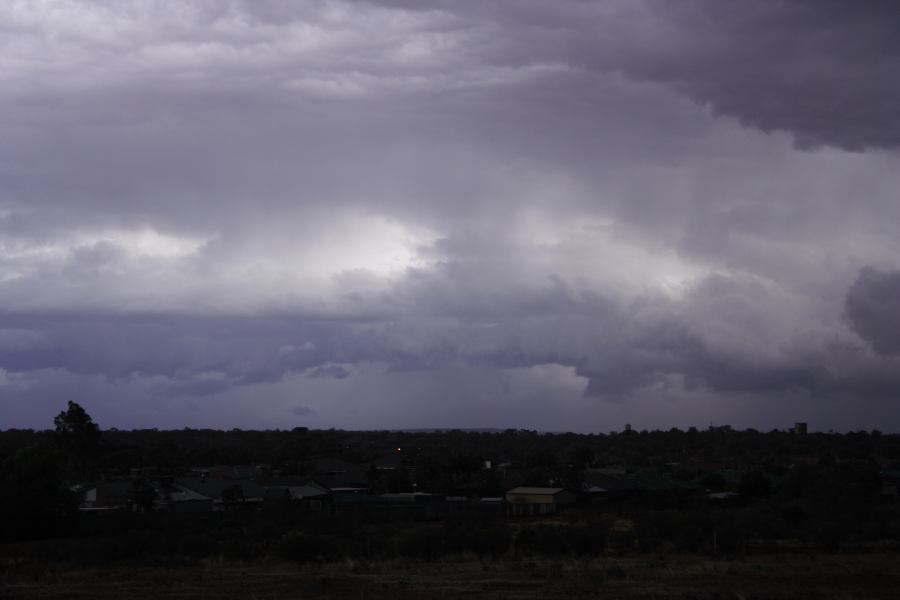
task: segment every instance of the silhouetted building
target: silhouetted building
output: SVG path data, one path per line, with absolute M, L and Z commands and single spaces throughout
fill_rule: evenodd
M 806 422 L 796 422 L 794 426 L 793 430 L 795 434 L 803 435 L 807 434 L 808 427 Z
M 574 504 L 576 500 L 576 495 L 562 488 L 526 487 L 517 487 L 506 492 L 505 499 L 509 508 L 509 514 L 519 516 L 526 516 L 550 514 L 557 512 L 561 506 Z

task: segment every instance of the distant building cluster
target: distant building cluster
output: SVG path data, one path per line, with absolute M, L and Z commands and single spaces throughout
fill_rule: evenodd
M 577 501 L 575 492 L 559 487 L 513 487 L 500 497 L 481 497 L 464 494 L 440 494 L 424 492 L 373 493 L 364 474 L 356 466 L 335 461 L 320 461 L 317 472 L 309 476 L 244 478 L 232 476 L 252 472 L 252 467 L 234 467 L 194 469 L 196 476 L 176 478 L 164 477 L 152 481 L 152 499 L 142 504 L 138 498 L 134 481 L 107 482 L 79 488 L 81 499 L 80 510 L 87 512 L 126 510 L 182 513 L 293 507 L 306 512 L 343 512 L 364 508 L 398 509 L 397 511 L 435 517 L 446 516 L 456 509 L 463 510 L 475 507 L 510 516 L 535 516 L 552 514 Z
M 375 511 L 400 518 L 442 518 L 456 513 L 477 511 L 510 517 L 531 517 L 551 515 L 573 505 L 646 502 L 656 505 L 705 502 L 722 504 L 739 503 L 754 497 L 764 497 L 780 479 L 762 473 L 759 466 L 741 454 L 723 456 L 718 449 L 699 450 L 692 456 L 632 454 L 632 461 L 610 454 L 601 462 L 591 453 L 584 454 L 579 469 L 570 464 L 535 467 L 533 460 L 518 462 L 497 455 L 472 459 L 462 471 L 404 457 L 399 449 L 389 448 L 380 459 L 358 464 L 335 458 L 310 459 L 302 464 L 301 473 L 285 474 L 266 465 L 232 465 L 197 467 L 175 475 L 150 468 L 133 469 L 130 476 L 114 476 L 74 487 L 80 498 L 81 512 L 123 511 L 188 513 L 256 510 L 264 508 L 289 508 L 303 512 L 338 514 L 357 511 Z M 834 457 L 797 452 L 785 457 L 780 477 L 811 466 L 834 464 Z M 881 494 L 896 499 L 899 479 L 895 464 L 880 464 Z M 841 464 L 861 471 L 872 468 L 870 462 L 844 459 Z M 807 436 L 807 422 L 796 422 L 786 434 Z M 620 452 L 647 436 L 633 432 L 624 439 Z M 712 435 L 735 434 L 729 426 L 710 427 Z

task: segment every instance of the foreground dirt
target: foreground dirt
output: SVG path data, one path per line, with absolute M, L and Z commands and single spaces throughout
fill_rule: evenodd
M 0 574 L 0 597 L 6 600 L 29 599 L 217 599 L 236 598 L 256 600 L 347 598 L 360 599 L 463 598 L 509 599 L 601 598 L 635 599 L 754 599 L 783 598 L 850 599 L 897 598 L 900 587 L 900 555 L 870 555 L 772 556 L 725 560 L 688 556 L 513 561 L 447 560 L 441 562 L 383 561 L 370 564 L 349 561 L 319 565 L 298 565 L 280 562 L 241 563 L 214 561 L 179 567 L 120 567 L 108 569 L 43 568 L 29 563 L 5 563 Z

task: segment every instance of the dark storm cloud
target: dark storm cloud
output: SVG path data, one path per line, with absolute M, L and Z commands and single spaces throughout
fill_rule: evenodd
M 746 125 L 768 131 L 780 130 L 791 133 L 800 147 L 831 145 L 857 151 L 869 147 L 892 148 L 900 145 L 899 85 L 895 74 L 900 67 L 900 5 L 893 1 L 851 2 L 844 0 L 763 0 L 752 2 L 711 0 L 612 2 L 521 2 L 511 6 L 502 2 L 407 2 L 383 1 L 382 5 L 443 10 L 469 18 L 489 21 L 509 36 L 494 47 L 494 59 L 522 63 L 540 58 L 559 60 L 588 70 L 619 71 L 630 77 L 661 83 L 684 93 L 721 114 L 736 117 Z
M 466 419 L 497 402 L 497 419 L 510 412 L 498 397 L 536 408 L 559 394 L 586 393 L 590 403 L 569 406 L 568 424 L 603 402 L 652 413 L 642 401 L 679 402 L 714 395 L 723 407 L 751 395 L 775 422 L 789 413 L 788 397 L 835 401 L 855 395 L 882 409 L 899 384 L 891 323 L 896 263 L 898 105 L 898 12 L 895 2 L 654 0 L 566 1 L 289 1 L 83 2 L 0 5 L 0 397 L 31 401 L 71 377 L 96 389 L 137 390 L 122 396 L 172 410 L 171 399 L 252 404 L 300 388 L 328 397 L 338 409 L 291 397 L 271 412 L 303 416 L 432 414 L 447 417 L 449 388 L 457 384 L 472 401 Z M 685 423 L 703 420 L 700 404 L 684 412 Z M 352 395 L 383 409 L 340 404 Z
M 685 36 L 675 40 L 669 59 L 654 55 L 636 70 L 653 79 L 673 85 L 721 113 L 737 117 L 746 124 L 766 131 L 780 130 L 792 133 L 800 146 L 834 145 L 855 151 L 869 147 L 896 148 L 900 142 L 897 110 L 900 87 L 894 74 L 900 66 L 900 43 L 896 34 L 900 24 L 900 5 L 891 1 L 849 2 L 842 0 L 814 1 L 810 0 L 746 2 L 715 2 L 705 0 L 681 3 L 653 2 L 675 20 L 676 30 Z
M 29 371 L 52 368 L 65 368 L 77 373 L 105 375 L 114 378 L 127 378 L 132 376 L 157 377 L 178 381 L 196 378 L 209 382 L 224 380 L 229 384 L 246 384 L 279 379 L 285 372 L 298 372 L 334 359 L 360 360 L 360 354 L 342 346 L 342 342 L 357 326 L 352 323 L 332 323 L 286 317 L 213 317 L 141 314 L 113 315 L 106 313 L 43 313 L 39 315 L 4 315 L 1 320 L 0 359 L 7 369 Z

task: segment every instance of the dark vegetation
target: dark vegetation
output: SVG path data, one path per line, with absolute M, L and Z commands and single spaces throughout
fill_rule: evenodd
M 461 555 L 531 561 L 540 557 L 624 557 L 686 552 L 725 557 L 816 552 L 894 552 L 900 548 L 900 511 L 896 489 L 900 463 L 900 436 L 874 432 L 796 434 L 790 431 L 738 431 L 727 428 L 629 432 L 591 435 L 543 434 L 532 431 L 357 432 L 298 428 L 288 431 L 139 430 L 102 432 L 80 406 L 71 402 L 47 431 L 16 430 L 0 431 L 0 549 L 7 568 L 32 562 L 81 565 L 162 564 L 181 565 L 212 557 L 248 561 L 275 558 L 307 564 L 347 559 L 367 561 L 402 558 L 432 560 Z M 160 508 L 160 483 L 183 475 L 200 466 L 221 465 L 244 471 L 261 487 L 288 477 L 314 476 L 323 459 L 351 465 L 364 475 L 367 490 L 344 502 L 338 493 L 314 511 L 308 505 L 267 499 L 250 510 L 239 485 L 223 488 L 220 510 L 185 514 Z M 577 503 L 551 516 L 510 517 L 500 501 L 506 490 L 519 485 L 561 487 L 577 493 Z M 83 489 L 88 483 L 120 483 L 126 491 L 123 507 L 107 511 L 83 511 Z M 432 492 L 437 502 L 426 511 L 380 502 L 379 493 Z

